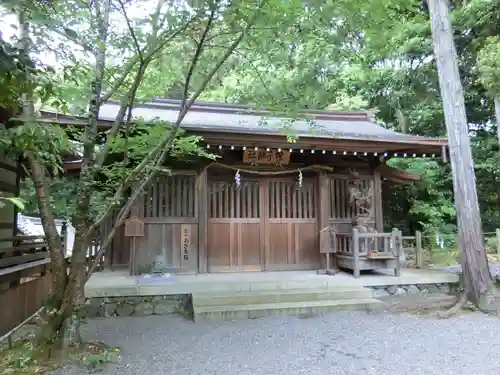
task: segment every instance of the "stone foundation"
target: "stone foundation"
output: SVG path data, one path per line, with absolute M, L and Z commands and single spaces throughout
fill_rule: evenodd
M 159 295 L 157 296 L 142 296 L 120 297 L 100 297 L 88 298 L 86 301 L 86 317 L 132 316 L 165 315 L 172 314 L 192 314 L 192 305 L 190 295 Z
M 435 293 L 448 294 L 456 294 L 459 287 L 459 283 L 443 283 L 441 284 L 424 284 L 402 285 L 380 286 L 376 286 L 370 287 L 373 291 L 373 297 L 378 299 L 381 298 L 393 296 L 424 296 Z

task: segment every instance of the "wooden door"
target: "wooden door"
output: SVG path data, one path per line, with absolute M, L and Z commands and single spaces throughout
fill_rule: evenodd
M 262 247 L 260 239 L 262 231 L 261 218 L 262 205 L 261 196 L 261 185 L 259 181 L 242 181 L 238 188 L 233 181 L 209 181 L 208 224 L 208 272 L 262 271 L 261 263 L 262 257 Z
M 267 206 L 265 221 L 265 270 L 299 270 L 318 269 L 320 265 L 318 234 L 317 179 L 312 178 L 303 180 L 301 188 L 294 179 L 270 179 L 267 183 L 268 187 L 266 200 Z
M 198 225 L 198 220 L 196 190 L 196 177 L 193 173 L 189 175 L 175 174 L 171 176 L 160 176 L 154 180 L 146 191 L 141 200 L 137 202 L 135 213 L 139 216 L 144 223 L 144 236 L 136 238 L 134 269 L 136 273 L 151 272 L 156 269 L 178 273 L 182 272 L 193 273 L 197 271 Z

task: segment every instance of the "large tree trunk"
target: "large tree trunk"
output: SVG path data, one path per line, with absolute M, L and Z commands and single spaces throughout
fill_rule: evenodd
M 468 124 L 465 107 L 463 88 L 460 79 L 457 56 L 447 0 L 428 0 L 435 54 L 439 76 L 440 88 L 448 137 L 453 179 L 454 193 L 457 215 L 457 219 L 464 287 L 467 299 L 479 307 L 482 298 L 491 290 L 492 281 L 485 250 L 482 229 L 482 224 L 479 207 L 476 187 L 474 167 L 469 136 Z
M 500 97 L 496 97 L 494 100 L 495 112 L 496 123 L 497 129 L 497 140 L 500 146 Z

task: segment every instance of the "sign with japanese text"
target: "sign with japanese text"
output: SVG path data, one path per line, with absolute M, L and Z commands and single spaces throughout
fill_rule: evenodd
M 289 163 L 290 159 L 290 152 L 287 150 L 270 150 L 268 151 L 264 149 L 254 150 L 256 149 L 248 149 L 244 150 L 243 157 L 243 163 L 249 163 L 255 165 L 259 164 L 272 165 L 285 165 Z
M 184 261 L 188 261 L 189 259 L 189 253 L 191 241 L 191 226 L 189 225 L 181 225 L 181 238 L 182 254 Z

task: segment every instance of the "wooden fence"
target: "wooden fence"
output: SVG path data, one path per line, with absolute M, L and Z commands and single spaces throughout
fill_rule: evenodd
M 435 241 L 435 237 L 427 241 L 427 247 L 424 243 L 422 233 L 417 230 L 414 236 L 402 236 L 402 249 L 406 257 L 408 266 L 410 267 L 425 268 L 428 263 L 432 263 L 433 252 L 438 253 L 440 250 L 431 249 L 429 243 Z M 496 256 L 497 262 L 500 262 L 500 229 L 496 229 L 496 231 L 484 233 L 487 246 L 487 250 L 488 256 L 492 255 Z M 448 252 L 449 251 L 457 254 L 458 250 L 458 246 L 456 246 L 452 249 L 443 249 L 442 251 Z
M 19 283 L 9 286 L 9 288 L 0 292 L 0 300 L 4 308 L 0 308 L 0 335 L 4 335 L 13 329 L 22 322 L 39 310 L 44 304 L 49 292 L 51 284 L 51 280 L 50 273 L 43 272 L 36 275 L 19 280 Z
M 18 236 L 0 239 L 0 303 L 3 307 L 0 311 L 0 336 L 10 336 L 13 329 L 22 323 L 36 312 L 43 306 L 50 291 L 51 279 L 48 267 L 50 262 L 47 243 L 43 236 Z M 102 227 L 98 230 L 91 244 L 87 250 L 87 265 L 94 261 L 107 228 Z M 66 227 L 63 223 L 61 234 L 62 246 L 66 251 Z M 104 263 L 107 259 L 106 254 L 100 261 L 97 271 L 102 270 Z M 66 258 L 69 263 L 70 258 Z

